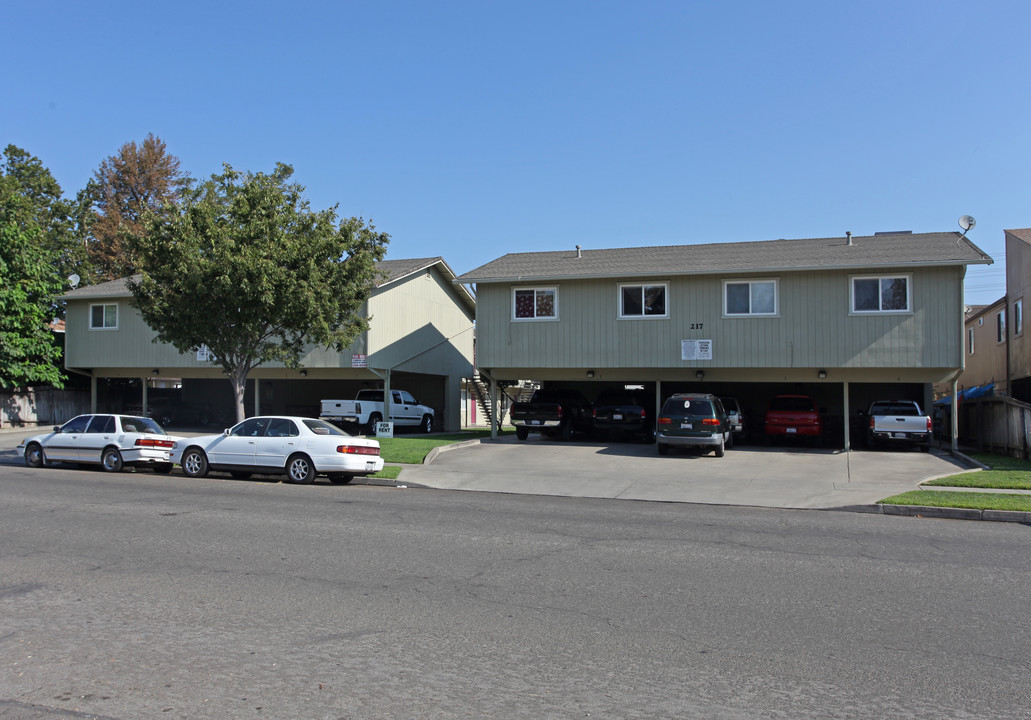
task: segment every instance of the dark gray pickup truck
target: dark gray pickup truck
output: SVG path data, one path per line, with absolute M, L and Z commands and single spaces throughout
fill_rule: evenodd
M 567 441 L 575 431 L 589 433 L 592 428 L 592 408 L 590 403 L 579 391 L 566 389 L 541 389 L 535 391 L 530 401 L 514 403 L 510 409 L 510 418 L 520 440 L 526 440 L 531 432 L 540 433 L 550 437 L 557 437 Z

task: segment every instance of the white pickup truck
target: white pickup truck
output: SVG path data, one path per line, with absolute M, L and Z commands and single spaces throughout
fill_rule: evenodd
M 343 400 L 325 399 L 321 400 L 320 419 L 345 425 L 360 426 L 371 434 L 375 432 L 376 424 L 383 421 L 386 416 L 384 409 L 384 390 L 360 390 L 354 400 Z M 399 427 L 419 427 L 422 432 L 429 433 L 434 429 L 434 409 L 421 404 L 408 392 L 403 390 L 391 390 L 390 421 Z
M 929 451 L 932 438 L 932 419 L 923 413 L 917 402 L 908 400 L 874 401 L 865 414 L 869 417 L 869 426 L 866 433 L 870 446 L 887 445 L 917 445 L 925 452 Z

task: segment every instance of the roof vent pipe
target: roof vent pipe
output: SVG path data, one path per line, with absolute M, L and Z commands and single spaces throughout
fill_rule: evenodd
M 577 259 L 582 258 L 582 252 L 581 245 L 577 244 L 579 245 L 574 246 L 576 247 L 577 255 Z
M 851 231 L 846 231 L 846 237 L 848 247 L 853 245 L 852 239 L 852 235 Z

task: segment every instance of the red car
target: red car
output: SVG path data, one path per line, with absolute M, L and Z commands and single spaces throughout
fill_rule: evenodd
M 801 437 L 818 440 L 822 432 L 822 424 L 820 416 L 811 397 L 804 395 L 778 395 L 772 399 L 765 417 L 764 431 L 768 438 Z

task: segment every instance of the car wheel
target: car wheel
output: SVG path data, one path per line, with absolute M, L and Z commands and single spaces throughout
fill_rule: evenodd
M 655 428 L 648 428 L 642 436 L 642 439 L 645 444 L 651 444 L 655 443 L 656 439 Z
M 521 441 L 525 441 L 528 439 L 529 433 L 528 429 L 524 427 L 517 427 L 516 432 L 517 438 Z
M 339 485 L 349 484 L 353 480 L 354 476 L 350 474 L 342 473 L 332 473 L 328 475 L 328 477 L 331 483 Z
M 733 447 L 734 443 L 734 437 L 732 432 L 728 432 L 726 436 L 726 446 L 728 449 Z
M 424 415 L 420 426 L 421 432 L 426 433 L 431 433 L 433 430 L 433 420 L 432 416 L 428 415 Z
M 564 441 L 571 441 L 573 434 L 573 429 L 572 422 L 569 422 L 561 427 L 559 431 L 559 437 Z
M 209 468 L 207 458 L 203 451 L 198 448 L 189 448 L 183 455 L 181 459 L 181 466 L 185 475 L 192 478 L 198 478 L 206 476 Z
M 242 480 L 246 480 L 252 476 L 252 472 L 242 471 L 231 471 L 230 476 L 235 479 Z
M 47 466 L 47 462 L 43 448 L 37 443 L 32 443 L 26 448 L 25 455 L 26 466 L 33 468 L 42 468 Z
M 173 468 L 173 463 L 157 463 L 152 466 L 153 472 L 161 474 L 166 474 L 170 473 Z
M 716 457 L 720 458 L 724 457 L 726 448 L 725 441 L 722 435 L 721 435 L 719 444 L 714 448 Z
M 376 424 L 382 421 L 382 416 L 378 413 L 372 413 L 369 418 L 366 429 L 367 434 L 371 435 L 375 435 L 376 431 Z
M 287 462 L 286 469 L 289 482 L 296 484 L 308 484 L 312 483 L 316 475 L 315 469 L 309 457 L 303 454 L 297 454 L 290 457 Z
M 667 455 L 669 451 L 669 446 L 662 443 L 657 443 L 657 451 L 659 455 Z
M 121 455 L 117 448 L 106 448 L 101 457 L 101 465 L 103 469 L 108 472 L 121 472 L 123 468 L 123 460 Z

